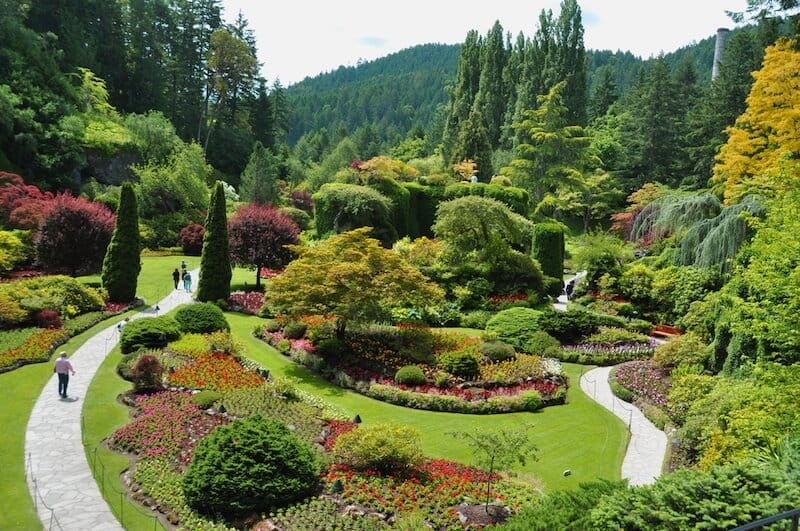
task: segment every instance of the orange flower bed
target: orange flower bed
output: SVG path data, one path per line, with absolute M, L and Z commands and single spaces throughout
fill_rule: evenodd
M 220 353 L 212 353 L 199 356 L 189 363 L 181 367 L 174 372 L 168 375 L 167 381 L 171 385 L 193 389 L 201 389 L 222 390 L 251 387 L 256 387 L 264 382 L 264 378 L 252 371 L 245 368 L 234 358 L 228 355 Z

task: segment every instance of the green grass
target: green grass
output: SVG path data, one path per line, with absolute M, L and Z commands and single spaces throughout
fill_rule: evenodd
M 580 373 L 589 369 L 578 365 L 564 364 L 572 385 L 568 393 L 568 405 L 545 408 L 537 413 L 520 413 L 496 415 L 470 415 L 414 410 L 381 402 L 333 385 L 290 361 L 276 350 L 250 335 L 255 326 L 264 321 L 258 318 L 229 313 L 227 317 L 233 332 L 246 346 L 246 355 L 269 369 L 276 376 L 294 379 L 299 387 L 344 409 L 354 415 L 358 413 L 364 423 L 388 422 L 413 426 L 421 432 L 423 450 L 427 455 L 471 463 L 471 453 L 465 444 L 451 436 L 446 432 L 479 429 L 510 428 L 525 423 L 533 423 L 532 433 L 539 450 L 539 462 L 530 463 L 520 471 L 542 481 L 546 489 L 572 488 L 581 482 L 598 478 L 619 479 L 622 461 L 627 443 L 627 431 L 623 422 L 591 400 L 577 386 Z M 562 476 L 565 469 L 573 471 L 569 477 Z

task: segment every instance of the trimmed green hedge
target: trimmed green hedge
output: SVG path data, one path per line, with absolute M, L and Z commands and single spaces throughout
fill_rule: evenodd
M 149 317 L 133 320 L 127 323 L 121 331 L 120 347 L 122 354 L 127 354 L 142 348 L 159 349 L 165 347 L 168 343 L 177 339 L 181 336 L 181 329 L 179 324 L 172 316 L 160 316 L 156 317 Z

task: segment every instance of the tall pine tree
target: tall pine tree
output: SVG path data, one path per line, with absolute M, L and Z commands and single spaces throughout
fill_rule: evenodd
M 119 302 L 130 302 L 135 298 L 141 265 L 140 257 L 141 249 L 139 230 L 138 204 L 132 183 L 127 182 L 122 185 L 116 220 L 116 225 L 103 262 L 101 278 L 103 287 L 107 290 L 110 301 Z
M 225 195 L 222 181 L 217 181 L 213 190 L 205 225 L 205 231 L 201 259 L 201 268 L 196 297 L 200 302 L 227 301 L 230 294 L 230 284 L 232 273 L 229 250 Z
M 278 183 L 279 171 L 277 158 L 257 140 L 254 147 L 248 163 L 241 177 L 241 182 L 239 193 L 242 200 L 260 205 L 277 203 L 279 191 Z

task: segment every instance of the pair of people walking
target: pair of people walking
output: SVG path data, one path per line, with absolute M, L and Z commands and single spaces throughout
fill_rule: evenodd
M 181 272 L 176 267 L 172 274 L 175 289 L 178 289 L 179 285 L 179 282 L 182 282 L 184 290 L 191 291 L 191 287 L 192 279 L 191 275 L 186 268 L 187 267 L 185 261 L 181 261 Z

